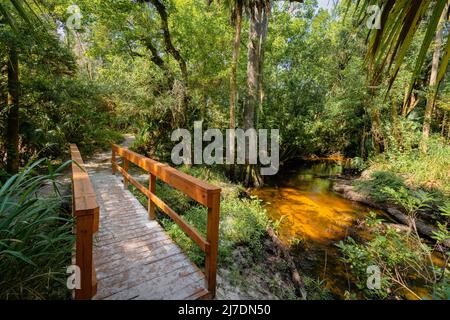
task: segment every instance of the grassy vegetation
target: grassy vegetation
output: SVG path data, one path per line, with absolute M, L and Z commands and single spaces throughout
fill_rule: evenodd
M 433 223 L 438 231 L 435 231 L 433 237 L 436 242 L 432 244 L 421 239 L 414 227 L 407 232 L 400 232 L 394 228 L 387 226 L 380 220 L 370 217 L 365 222 L 370 231 L 371 239 L 365 243 L 360 243 L 350 238 L 339 244 L 343 257 L 343 262 L 349 265 L 358 286 L 366 297 L 382 299 L 404 297 L 421 298 L 424 294 L 417 291 L 415 285 L 429 288 L 428 297 L 435 299 L 449 299 L 450 293 L 448 259 L 450 252 L 440 244 L 450 239 L 449 227 L 450 209 L 450 147 L 435 137 L 420 142 L 420 132 L 414 130 L 407 135 L 404 131 L 401 145 L 392 139 L 390 149 L 370 160 L 368 168 L 363 174 L 363 178 L 356 181 L 355 186 L 357 191 L 364 193 L 380 203 L 387 202 L 398 205 L 414 222 L 419 213 L 426 213 L 429 223 Z M 377 265 L 381 271 L 381 289 L 369 290 L 366 285 L 367 275 L 367 266 Z M 438 248 L 444 254 L 440 263 L 432 252 Z M 426 142 L 426 152 L 419 146 Z
M 42 175 L 34 172 L 44 163 L 42 159 L 24 168 L 22 172 L 13 176 L 0 186 L 0 299 L 61 299 L 70 297 L 70 292 L 66 286 L 66 267 L 71 264 L 71 254 L 74 242 L 74 237 L 71 232 L 73 225 L 71 216 L 63 210 L 63 203 L 66 199 L 60 194 L 55 180 L 67 165 L 67 163 L 54 171 L 50 168 L 49 173 Z M 37 193 L 44 187 L 50 188 L 44 198 Z
M 416 285 L 429 288 L 429 298 L 449 300 L 450 296 L 450 271 L 444 264 L 436 265 L 432 255 L 433 248 L 427 244 L 415 233 L 407 233 L 399 232 L 390 226 L 386 227 L 380 219 L 376 219 L 374 214 L 366 219 L 365 224 L 371 229 L 372 239 L 365 243 L 359 243 L 351 238 L 341 241 L 338 245 L 343 255 L 341 260 L 350 266 L 349 270 L 356 280 L 355 283 L 367 299 L 391 299 L 408 297 L 418 299 L 423 298 L 423 292 L 417 292 Z M 380 287 L 371 289 L 367 287 L 368 274 L 367 267 L 376 266 L 380 271 Z
M 438 190 L 449 196 L 450 194 L 450 146 L 437 137 L 430 138 L 427 142 L 427 152 L 425 153 L 418 148 L 420 137 L 415 135 L 407 143 L 403 143 L 401 148 L 394 148 L 371 159 L 369 163 L 371 171 L 382 171 L 389 172 L 397 176 L 402 178 L 407 186 L 414 189 L 420 188 L 432 191 Z
M 274 227 L 273 223 L 268 217 L 261 201 L 257 198 L 246 194 L 242 186 L 230 183 L 223 173 L 215 168 L 205 167 L 180 167 L 182 171 L 222 187 L 219 239 L 219 267 L 226 275 L 227 280 L 230 285 L 235 286 L 244 291 L 255 291 L 258 286 L 254 281 L 263 282 L 264 289 L 277 298 L 296 299 L 294 287 L 286 279 L 286 275 L 290 272 L 281 260 L 271 264 L 266 259 L 267 255 L 266 251 L 268 242 L 267 230 L 269 226 Z M 195 227 L 201 234 L 206 235 L 207 209 L 197 204 L 178 191 L 164 184 L 157 181 L 156 194 L 177 212 L 191 225 Z M 204 264 L 204 254 L 199 248 L 182 230 L 176 223 L 160 212 L 158 215 L 158 219 L 168 233 L 190 258 L 195 263 L 201 268 Z M 147 204 L 147 198 L 132 186 L 132 190 L 144 206 Z
M 432 137 L 425 141 L 421 141 L 420 131 L 414 130 L 408 134 L 404 133 L 401 145 L 391 137 L 391 148 L 380 154 L 371 158 L 368 162 L 368 167 L 360 179 L 355 182 L 356 189 L 379 202 L 391 202 L 401 207 L 407 213 L 420 212 L 427 212 L 439 220 L 445 220 L 444 216 L 440 214 L 440 208 L 446 206 L 450 201 L 450 145 L 443 143 L 438 137 Z M 419 146 L 423 143 L 427 143 L 427 151 L 423 152 Z

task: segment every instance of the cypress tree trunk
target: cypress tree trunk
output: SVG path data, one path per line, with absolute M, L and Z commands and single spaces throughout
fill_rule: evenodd
M 8 73 L 8 92 L 7 105 L 8 109 L 7 118 L 6 140 L 7 158 L 7 172 L 13 174 L 18 172 L 19 168 L 19 100 L 20 94 L 19 71 L 18 54 L 16 49 L 13 44 L 9 50 Z
M 242 24 L 243 0 L 237 0 L 234 15 L 234 20 L 235 32 L 233 46 L 231 67 L 230 84 L 230 98 L 229 129 L 235 129 L 236 127 L 235 115 L 236 111 L 237 91 L 237 67 L 239 55 L 240 47 Z M 230 164 L 229 169 L 229 174 L 230 178 L 234 180 L 235 170 L 235 166 Z M 233 156 L 235 155 L 235 143 L 234 145 L 235 138 L 233 134 L 232 140 L 233 142 L 230 146 L 231 150 L 230 151 Z
M 249 9 L 249 29 L 248 52 L 247 75 L 247 87 L 248 93 L 247 102 L 244 107 L 244 131 L 255 127 L 255 117 L 256 107 L 259 102 L 259 91 L 261 78 L 260 75 L 260 67 L 262 63 L 261 48 L 261 43 L 263 31 L 263 11 L 266 10 L 262 1 L 251 1 Z M 262 178 L 257 169 L 256 165 L 249 164 L 249 158 L 247 153 L 246 155 L 246 164 L 244 170 L 244 184 L 247 186 L 253 185 L 258 186 L 262 184 Z M 246 141 L 246 150 L 249 150 L 248 143 Z
M 264 87 L 263 82 L 264 84 L 263 73 L 264 63 L 265 45 L 267 33 L 268 25 L 268 14 L 266 10 L 262 10 L 262 15 L 260 29 L 259 53 L 259 80 L 258 78 L 259 86 L 259 90 L 258 95 L 259 101 L 259 114 L 261 115 L 263 112 L 263 104 L 265 96 Z M 256 123 L 258 127 L 260 116 L 256 112 L 257 119 Z
M 260 40 L 259 31 L 260 27 L 259 23 L 260 13 L 261 12 L 260 7 L 257 2 L 253 2 L 248 10 L 250 11 L 249 18 L 249 27 L 248 52 L 247 75 L 247 84 L 248 94 L 247 101 L 244 107 L 244 129 L 254 128 L 254 122 L 255 108 L 258 100 L 259 82 L 259 64 L 260 66 L 259 57 Z

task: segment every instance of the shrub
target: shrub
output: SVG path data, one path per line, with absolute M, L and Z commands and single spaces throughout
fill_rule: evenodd
M 377 201 L 385 201 L 387 198 L 386 192 L 383 192 L 384 188 L 388 187 L 397 192 L 401 188 L 405 186 L 404 181 L 402 178 L 391 172 L 376 171 L 371 174 L 371 179 L 367 180 L 361 180 L 357 181 L 355 185 L 356 189 L 370 195 L 372 197 Z
M 345 242 L 341 241 L 338 245 L 343 255 L 342 259 L 344 263 L 349 264 L 352 275 L 356 278 L 356 283 L 359 289 L 364 293 L 367 298 L 389 298 L 394 295 L 411 294 L 416 298 L 424 298 L 414 291 L 414 283 L 422 282 L 429 286 L 431 294 L 436 297 L 443 296 L 448 288 L 448 271 L 445 266 L 442 273 L 438 272 L 439 268 L 434 265 L 431 257 L 432 249 L 414 233 L 400 233 L 390 227 L 384 228 L 381 220 L 374 219 L 376 215 L 372 214 L 365 221 L 372 230 L 373 238 L 365 243 L 357 243 L 353 238 L 348 238 Z M 381 273 L 381 285 L 379 289 L 369 289 L 366 284 L 368 276 L 367 268 L 373 265 L 377 266 Z
M 450 194 L 450 175 L 449 171 L 450 165 L 450 146 L 436 137 L 431 137 L 426 141 L 427 147 L 427 153 L 421 152 L 418 148 L 419 140 L 409 143 L 401 148 L 396 148 L 388 149 L 386 152 L 375 157 L 370 162 L 370 167 L 372 171 L 388 171 L 398 176 L 403 176 L 406 184 L 414 188 L 422 188 L 430 190 L 437 189 L 448 195 Z
M 263 244 L 262 238 L 266 235 L 267 226 L 271 223 L 260 200 L 255 197 L 245 198 L 239 198 L 241 187 L 228 183 L 223 174 L 209 168 L 195 167 L 191 168 L 181 167 L 182 171 L 213 183 L 219 184 L 228 192 L 221 199 L 219 247 L 219 263 L 227 263 L 232 261 L 232 251 L 239 246 L 243 246 L 248 251 L 246 257 L 250 260 L 255 260 L 262 256 L 261 252 Z M 165 184 L 157 181 L 156 194 L 184 219 L 206 237 L 206 230 L 208 213 L 206 208 L 199 205 L 182 193 Z M 204 265 L 204 254 L 200 249 L 184 232 L 178 225 L 164 214 L 160 212 L 158 219 L 169 234 L 197 265 Z M 147 198 L 133 187 L 130 188 L 144 206 L 147 206 Z

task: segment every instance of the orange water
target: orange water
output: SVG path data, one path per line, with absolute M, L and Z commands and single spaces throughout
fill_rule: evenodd
M 267 186 L 252 192 L 265 201 L 268 212 L 271 218 L 280 223 L 279 234 L 281 240 L 287 244 L 293 244 L 293 252 L 300 271 L 306 273 L 316 279 L 325 280 L 326 285 L 336 297 L 342 298 L 346 290 L 353 292 L 357 291 L 352 283 L 347 267 L 340 259 L 339 251 L 335 244 L 349 235 L 355 237 L 366 238 L 366 234 L 358 225 L 371 209 L 343 198 L 331 191 L 332 182 L 327 176 L 342 172 L 341 161 L 320 161 L 311 161 L 295 164 L 293 169 L 286 169 L 274 178 L 268 180 Z
M 266 187 L 253 190 L 253 194 L 264 200 L 268 213 L 273 220 L 280 223 L 278 230 L 280 239 L 290 246 L 300 272 L 316 279 L 323 280 L 326 286 L 336 298 L 344 298 L 346 290 L 362 299 L 360 292 L 354 284 L 347 265 L 342 262 L 340 252 L 335 244 L 349 236 L 363 242 L 370 237 L 369 233 L 359 225 L 370 211 L 374 211 L 377 215 L 385 220 L 392 220 L 382 212 L 348 200 L 332 192 L 332 183 L 331 176 L 342 172 L 344 160 L 340 159 L 323 160 L 323 159 L 312 161 L 300 161 L 283 169 L 280 173 L 271 179 L 266 177 Z M 422 284 L 417 283 L 413 286 L 415 292 L 424 298 L 430 298 L 428 289 Z M 438 254 L 434 254 L 433 258 L 437 266 L 442 266 L 443 262 L 442 257 Z M 404 294 L 407 299 L 416 299 L 406 291 Z

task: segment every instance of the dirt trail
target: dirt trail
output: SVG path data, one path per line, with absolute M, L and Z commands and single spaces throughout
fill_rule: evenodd
M 85 159 L 85 166 L 89 174 L 97 174 L 102 171 L 111 171 L 111 149 L 108 149 L 97 153 L 92 156 Z M 124 147 L 130 147 L 133 143 L 135 139 L 135 136 L 130 134 L 124 134 L 124 141 L 120 145 Z

